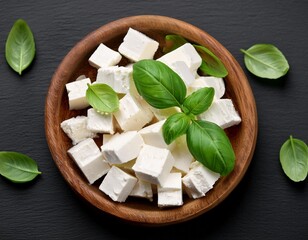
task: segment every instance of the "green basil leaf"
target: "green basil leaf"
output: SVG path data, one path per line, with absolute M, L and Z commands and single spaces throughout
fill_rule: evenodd
M 186 39 L 181 36 L 177 35 L 166 35 L 165 38 L 165 45 L 163 49 L 163 52 L 166 53 L 170 52 L 174 50 L 188 42 Z
M 5 49 L 5 56 L 7 62 L 13 70 L 17 72 L 21 75 L 23 70 L 24 70 L 30 65 L 34 58 L 35 54 L 35 43 L 34 38 L 32 32 L 30 28 L 24 20 L 18 19 L 14 24 L 7 38 Z
M 204 87 L 194 92 L 185 99 L 183 105 L 184 109 L 188 111 L 184 113 L 189 114 L 191 113 L 195 115 L 198 115 L 202 113 L 208 109 L 211 105 L 214 97 L 215 92 L 214 88 L 210 87 Z
M 189 126 L 191 120 L 190 117 L 183 113 L 175 113 L 166 119 L 165 123 L 164 123 L 162 128 L 163 132 L 163 136 L 166 143 L 169 144 L 173 142 L 176 138 L 186 133 Z
M 244 54 L 244 61 L 245 65 L 250 72 L 255 75 L 262 78 L 275 79 L 279 78 L 285 75 L 289 71 L 289 66 L 288 62 L 282 52 L 278 48 L 271 44 L 255 44 L 247 50 L 240 49 Z
M 205 166 L 211 170 L 218 173 L 223 176 L 227 175 L 234 169 L 235 161 L 235 154 L 229 139 L 225 132 L 217 125 L 211 122 L 204 121 L 198 120 L 194 120 L 190 125 L 186 134 L 187 138 L 187 145 L 191 153 L 197 161 L 201 162 Z
M 228 72 L 224 65 L 218 57 L 212 52 L 207 48 L 203 46 L 198 45 L 194 45 L 195 48 L 200 55 L 202 59 L 202 62 L 200 68 L 201 72 L 203 72 L 205 74 L 213 76 L 222 78 L 227 76 L 228 74 Z
M 31 158 L 23 154 L 15 152 L 9 152 L 3 151 L 1 152 L 0 153 L 0 174 L 13 182 L 17 183 L 21 183 L 28 182 L 34 179 L 37 175 L 41 174 L 35 161 Z
M 282 146 L 280 150 L 280 161 L 282 168 L 284 172 L 292 181 L 297 182 L 305 180 L 307 176 L 308 172 L 308 148 L 306 144 L 302 141 L 298 139 L 296 139 L 291 136 L 290 137 Z
M 86 92 L 86 97 L 90 105 L 97 111 L 103 113 L 111 113 L 117 111 L 119 107 L 119 101 L 117 93 L 112 89 L 109 85 L 100 83 L 96 83 L 92 85 L 88 84 L 88 88 Z
M 133 64 L 133 77 L 135 85 L 139 94 L 152 106 L 156 108 L 161 109 L 176 106 L 180 107 L 184 100 L 186 95 L 186 88 L 185 84 L 178 74 L 177 74 L 165 64 L 161 62 L 153 60 L 142 60 Z

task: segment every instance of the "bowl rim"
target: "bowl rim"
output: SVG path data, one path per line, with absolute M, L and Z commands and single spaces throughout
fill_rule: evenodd
M 66 181 L 76 193 L 93 206 L 111 215 L 130 222 L 153 226 L 167 225 L 186 221 L 196 217 L 208 211 L 216 206 L 220 203 L 229 195 L 242 179 L 246 172 L 253 156 L 256 144 L 258 128 L 257 111 L 253 94 L 247 79 L 242 69 L 239 64 L 227 49 L 209 34 L 197 27 L 181 20 L 169 17 L 158 15 L 137 15 L 122 18 L 105 24 L 87 35 L 74 46 L 63 59 L 53 75 L 48 90 L 45 101 L 45 133 L 48 146 L 53 159 L 59 170 Z M 250 130 L 250 138 L 252 143 L 246 151 L 246 158 L 244 163 L 239 171 L 234 171 L 225 178 L 233 178 L 232 184 L 225 187 L 223 193 L 218 194 L 215 201 L 207 203 L 205 198 L 196 199 L 189 203 L 189 207 L 184 205 L 182 207 L 159 210 L 159 212 L 147 210 L 142 211 L 129 208 L 125 204 L 113 202 L 112 199 L 100 198 L 96 193 L 92 191 L 88 184 L 83 181 L 78 177 L 74 179 L 67 171 L 63 156 L 54 149 L 54 143 L 57 142 L 57 138 L 60 126 L 55 126 L 53 116 L 60 107 L 60 102 L 54 94 L 63 92 L 63 81 L 68 78 L 69 72 L 67 67 L 72 64 L 72 59 L 78 58 L 81 52 L 85 52 L 93 50 L 94 45 L 98 46 L 102 39 L 107 42 L 112 37 L 107 35 L 112 32 L 119 31 L 133 27 L 138 23 L 140 29 L 145 28 L 148 23 L 160 25 L 167 23 L 166 28 L 178 27 L 179 33 L 184 33 L 192 32 L 197 33 L 197 37 L 203 39 L 208 44 L 211 51 L 216 52 L 218 48 L 223 49 L 225 56 L 219 56 L 222 61 L 232 68 L 237 78 L 240 79 L 240 87 L 244 88 L 246 93 L 250 98 L 248 104 L 252 115 L 249 123 L 252 127 Z M 196 40 L 192 35 L 192 41 Z

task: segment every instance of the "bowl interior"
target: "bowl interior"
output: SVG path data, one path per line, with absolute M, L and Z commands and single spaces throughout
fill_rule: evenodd
M 92 205 L 103 211 L 127 221 L 149 225 L 165 225 L 185 221 L 195 217 L 211 209 L 227 197 L 243 177 L 251 160 L 255 147 L 257 135 L 257 115 L 254 97 L 248 82 L 240 66 L 230 53 L 216 40 L 205 32 L 183 21 L 161 16 L 134 16 L 115 21 L 105 25 L 91 33 L 82 40 L 68 53 L 59 66 L 52 78 L 46 99 L 45 114 L 45 127 L 47 141 L 54 161 L 65 179 L 74 190 L 79 195 Z M 95 81 L 97 70 L 88 64 L 88 59 L 99 44 L 104 43 L 116 51 L 129 27 L 139 30 L 160 43 L 160 47 L 155 57 L 162 55 L 162 49 L 164 45 L 164 37 L 168 34 L 178 34 L 190 41 L 207 47 L 217 55 L 224 63 L 229 73 L 225 79 L 226 89 L 225 97 L 231 98 L 242 119 L 242 123 L 226 130 L 236 154 L 236 163 L 234 171 L 226 177 L 220 178 L 213 188 L 205 197 L 194 200 L 184 196 L 184 203 L 183 207 L 159 209 L 155 202 L 150 202 L 144 199 L 130 198 L 124 203 L 116 203 L 98 189 L 99 181 L 92 185 L 89 184 L 77 166 L 67 155 L 67 150 L 72 146 L 70 140 L 59 127 L 61 122 L 73 116 L 85 115 L 86 111 L 69 111 L 68 106 L 68 101 L 65 84 L 76 79 L 80 75 L 85 75 Z M 125 65 L 128 61 L 123 59 L 120 64 Z M 95 140 L 101 145 L 100 139 Z

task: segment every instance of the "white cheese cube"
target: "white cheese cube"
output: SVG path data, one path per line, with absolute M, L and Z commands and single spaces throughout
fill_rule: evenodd
M 103 134 L 102 141 L 103 145 L 107 143 L 114 135 L 110 134 L 105 134 L 107 133 Z
M 150 199 L 148 200 L 153 201 L 153 194 L 152 190 L 151 183 L 140 180 L 138 180 L 138 181 L 129 195 L 130 196 L 144 198 Z
M 127 162 L 137 157 L 143 145 L 143 140 L 139 133 L 136 131 L 129 131 L 123 133 L 114 135 L 107 143 L 101 146 L 102 153 L 103 153 L 107 161 L 112 164 L 119 164 Z
M 195 79 L 194 75 L 193 75 L 188 67 L 184 61 L 177 61 L 172 63 L 170 68 L 179 75 L 184 82 L 187 88 Z
M 209 76 L 203 76 L 194 80 L 192 84 L 189 86 L 188 90 L 188 94 L 190 94 L 193 92 L 205 87 L 213 87 L 215 91 L 214 99 L 220 99 L 225 93 L 225 86 L 224 82 L 222 78 L 220 78 Z
M 174 147 L 174 143 L 172 143 L 168 145 L 164 140 L 163 136 L 162 127 L 165 121 L 166 120 L 162 120 L 160 121 L 145 127 L 139 131 L 139 132 L 142 137 L 145 144 L 161 148 L 166 148 L 171 149 Z
M 194 162 L 192 165 L 192 169 L 188 172 L 188 174 L 183 177 L 182 180 L 184 187 L 185 190 L 189 197 L 196 199 L 197 198 L 203 197 L 209 190 L 213 188 L 213 186 L 220 176 L 218 173 L 213 172 L 198 162 Z
M 87 129 L 88 129 L 93 132 L 100 133 L 108 133 L 113 134 L 114 132 L 113 115 L 111 114 L 102 114 L 98 113 L 95 109 L 91 108 L 87 110 L 87 118 L 88 116 L 87 125 Z
M 113 200 L 119 202 L 125 202 L 127 198 L 137 182 L 136 178 L 126 173 L 120 169 L 114 166 L 112 166 L 99 187 L 99 189 L 107 195 Z
M 181 137 L 175 140 L 175 146 L 171 152 L 175 160 L 174 167 L 184 174 L 188 174 L 187 173 L 193 160 L 193 156 L 191 154 L 187 146 L 186 140 L 186 136 L 181 136 Z
M 173 64 L 178 61 L 183 61 L 188 67 L 193 75 L 195 75 L 197 71 L 201 64 L 202 60 L 200 56 L 191 43 L 186 43 L 180 47 L 164 55 L 158 59 L 157 60 L 162 62 L 169 66 L 171 69 Z
M 136 62 L 141 60 L 144 59 L 153 59 L 154 55 L 158 48 L 159 44 L 158 42 L 150 38 L 144 34 L 134 29 L 130 28 L 125 36 L 123 41 L 120 45 L 118 51 L 123 55 L 132 61 Z
M 130 81 L 132 77 L 132 68 L 128 68 L 121 66 L 111 66 L 109 67 L 103 67 L 99 69 L 98 70 L 97 74 L 96 83 L 103 83 L 109 85 L 116 92 L 125 94 L 129 92 L 130 85 Z
M 163 184 L 157 186 L 157 188 L 158 192 L 174 190 L 182 190 L 182 186 L 181 173 L 169 173 L 166 179 L 163 183 Z
M 88 138 L 93 138 L 97 136 L 96 134 L 91 131 L 87 129 L 87 117 L 85 116 L 76 116 L 78 117 L 73 117 L 69 119 L 63 121 L 60 125 L 62 129 L 72 141 L 72 144 L 75 145 L 80 142 Z
M 137 177 L 142 180 L 155 184 L 158 184 L 162 185 L 167 178 L 171 170 L 174 163 L 174 160 L 169 150 L 167 149 L 159 148 L 148 145 L 144 145 L 140 152 L 135 164 L 133 168 Z
M 72 82 L 66 84 L 66 88 L 68 95 L 69 105 L 69 109 L 72 110 L 77 110 L 85 108 L 89 106 L 89 104 L 86 98 L 86 92 L 88 88 L 88 85 L 86 84 L 91 84 L 91 82 L 90 78 L 84 78 L 84 79 Z
M 241 119 L 237 111 L 236 111 L 231 99 L 219 99 L 215 101 L 214 101 L 208 110 L 198 116 L 198 119 L 204 120 L 216 123 L 219 126 L 224 129 L 240 123 Z
M 126 131 L 135 130 L 139 130 L 153 119 L 153 115 L 149 108 L 143 107 L 143 106 L 140 102 L 129 94 L 126 94 L 119 102 L 119 109 L 118 111 L 114 113 L 114 115 L 118 123 L 122 130 Z
M 93 139 L 87 139 L 69 149 L 68 152 L 69 156 L 73 159 L 85 176 L 89 182 L 91 184 L 92 184 L 108 172 L 110 168 L 109 164 L 103 159 L 103 156 Z
M 150 109 L 153 113 L 155 117 L 159 120 L 163 120 L 167 118 L 173 114 L 176 113 L 181 112 L 180 108 L 178 107 L 172 107 L 164 109 L 157 109 L 151 106 L 149 106 Z
M 113 50 L 102 43 L 101 43 L 90 57 L 89 60 L 89 64 L 97 69 L 102 67 L 111 66 L 117 65 L 120 61 L 122 57 L 119 53 Z

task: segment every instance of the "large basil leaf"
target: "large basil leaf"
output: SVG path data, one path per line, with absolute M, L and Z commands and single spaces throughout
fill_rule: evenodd
M 183 113 L 176 113 L 167 118 L 167 119 L 163 125 L 162 129 L 163 131 L 163 136 L 166 143 L 169 144 L 173 142 L 176 138 L 186 133 L 189 126 L 191 120 L 190 117 Z
M 215 91 L 214 88 L 210 87 L 204 87 L 194 92 L 185 99 L 183 104 L 183 108 L 186 114 L 190 114 L 191 113 L 195 115 L 201 114 L 202 113 L 208 109 L 211 105 L 213 100 Z
M 152 106 L 156 108 L 161 109 L 176 106 L 180 107 L 184 100 L 186 95 L 186 88 L 185 84 L 178 74 L 177 74 L 165 64 L 161 62 L 153 60 L 141 60 L 133 65 L 133 77 L 135 85 L 139 94 Z
M 38 169 L 36 162 L 31 158 L 23 154 L 15 152 L 8 152 L 2 151 L 4 152 L 0 152 L 0 174 L 6 178 L 14 182 L 18 183 L 22 183 L 30 181 L 34 179 L 37 175 L 41 174 L 41 173 Z
M 200 162 L 205 166 L 211 170 L 220 174 L 223 176 L 227 175 L 234 169 L 235 161 L 235 154 L 233 150 L 232 146 L 225 132 L 217 125 L 213 123 L 205 121 L 194 120 L 190 125 L 186 134 L 187 138 L 187 144 L 190 151 L 194 158 Z
M 194 45 L 195 48 L 200 55 L 202 59 L 202 64 L 201 62 L 200 70 L 205 74 L 213 76 L 222 78 L 227 76 L 228 74 L 228 72 L 224 65 L 218 57 L 212 52 L 207 48 L 203 46 L 198 45 Z
M 89 103 L 93 108 L 99 112 L 104 113 L 111 113 L 117 111 L 119 107 L 119 100 L 117 94 L 109 85 L 100 83 L 96 83 L 92 85 L 88 84 L 88 88 L 86 92 L 86 97 Z
M 163 49 L 163 52 L 166 53 L 170 52 L 174 50 L 188 42 L 186 39 L 181 36 L 177 35 L 166 35 L 165 38 L 165 45 Z
M 296 139 L 291 136 L 290 137 L 282 146 L 280 150 L 280 160 L 282 168 L 285 173 L 292 181 L 297 182 L 305 180 L 307 176 L 308 168 L 308 148 L 306 144 L 302 141 L 298 139 Z
M 288 62 L 282 52 L 278 48 L 271 44 L 255 44 L 247 50 L 241 49 L 244 54 L 244 59 L 245 65 L 250 72 L 257 76 L 262 78 L 275 79 L 279 78 L 286 74 L 289 70 L 289 66 Z
M 24 70 L 30 65 L 34 58 L 35 54 L 35 43 L 34 38 L 32 32 L 30 28 L 24 20 L 18 19 L 14 24 L 7 38 L 5 49 L 5 56 L 7 62 L 13 70 L 17 72 L 21 75 L 23 70 Z

